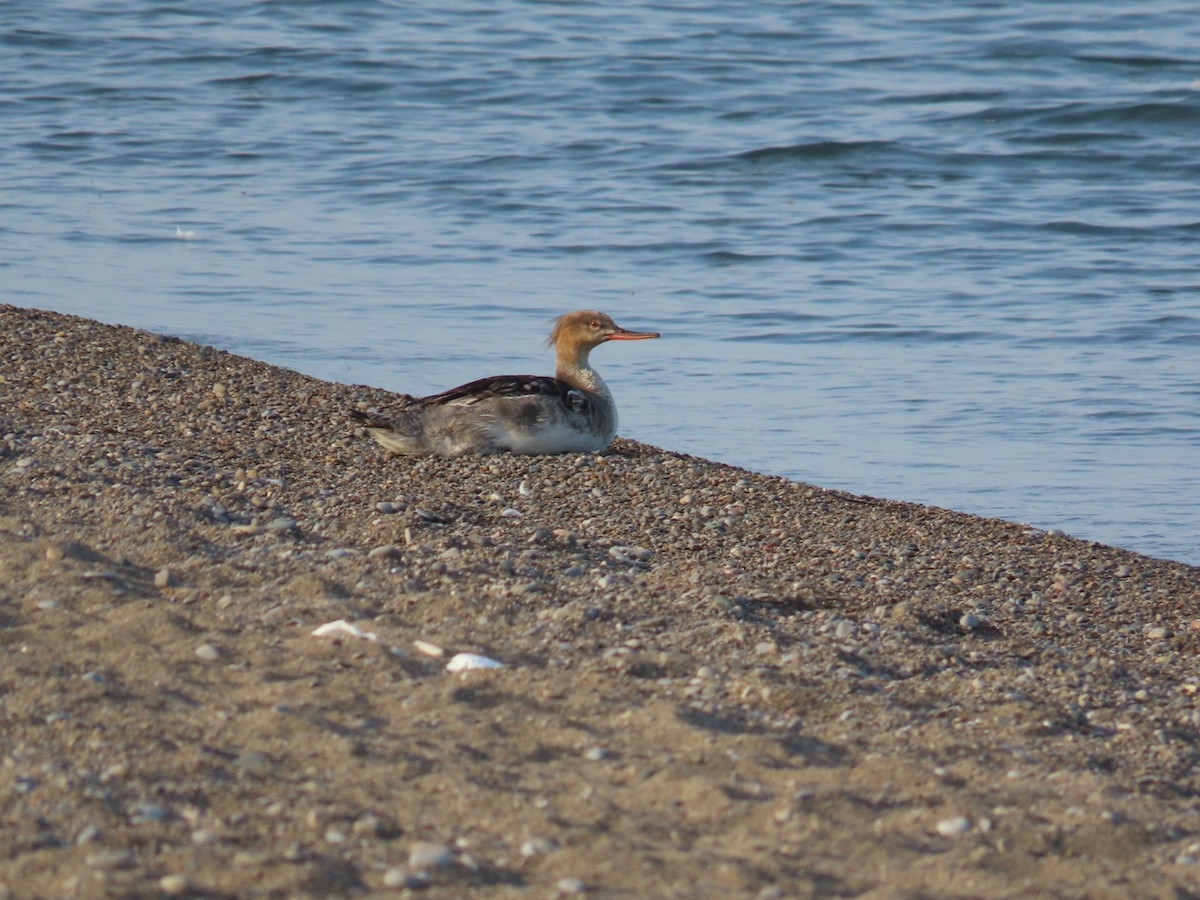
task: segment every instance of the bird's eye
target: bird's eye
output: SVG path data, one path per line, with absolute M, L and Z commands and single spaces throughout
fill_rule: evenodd
M 599 320 L 591 320 L 589 323 L 589 327 L 593 329 L 597 329 L 601 326 Z

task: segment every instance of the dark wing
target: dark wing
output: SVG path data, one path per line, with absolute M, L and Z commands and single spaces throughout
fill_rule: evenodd
M 587 393 L 562 380 L 547 376 L 531 376 L 495 376 L 479 379 L 434 395 L 421 398 L 419 402 L 425 405 L 467 405 L 490 399 L 518 400 L 525 399 L 554 399 L 573 411 L 582 410 L 590 401 Z

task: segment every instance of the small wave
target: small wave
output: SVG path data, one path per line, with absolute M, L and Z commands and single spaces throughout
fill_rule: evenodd
M 701 254 L 702 259 L 711 264 L 718 266 L 728 266 L 752 263 L 768 262 L 779 257 L 775 254 L 752 254 L 721 250 Z
M 898 145 L 893 142 L 868 140 L 869 141 L 819 141 L 793 145 L 766 147 L 734 154 L 733 158 L 757 164 L 779 160 L 804 159 L 836 159 L 868 152 L 895 149 Z
M 1099 106 L 1095 104 L 1074 104 L 1044 113 L 1042 118 L 1045 123 L 1056 125 L 1071 125 L 1120 127 L 1153 124 L 1183 124 L 1194 126 L 1200 113 L 1200 108 L 1193 97 L 1181 102 L 1148 101 Z
M 1156 56 L 1085 54 L 1073 55 L 1073 59 L 1081 62 L 1141 69 L 1161 67 L 1184 67 L 1194 65 L 1193 60 L 1178 57 Z

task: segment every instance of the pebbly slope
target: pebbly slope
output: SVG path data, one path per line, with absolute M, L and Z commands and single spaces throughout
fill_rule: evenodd
M 347 422 L 347 409 L 387 406 L 386 392 L 324 382 L 191 343 L 61 315 L 0 306 L 0 881 L 12 896 L 363 896 L 421 889 L 429 896 L 763 896 L 1178 897 L 1200 893 L 1200 672 L 1200 570 L 1009 523 L 793 483 L 619 439 L 604 455 L 403 460 L 387 456 Z M 487 655 L 506 667 L 448 674 L 446 660 L 462 650 Z M 317 625 L 349 621 L 371 636 L 313 637 Z

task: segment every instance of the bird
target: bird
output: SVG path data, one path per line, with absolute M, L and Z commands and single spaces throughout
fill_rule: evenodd
M 602 343 L 617 340 L 641 340 L 659 338 L 658 332 L 628 330 L 617 325 L 609 315 L 595 310 L 576 310 L 557 317 L 546 344 L 556 350 L 556 376 L 508 375 L 486 377 L 425 397 L 402 396 L 399 406 L 385 415 L 352 410 L 349 415 L 390 452 L 406 456 L 449 456 L 508 453 L 532 455 L 599 451 L 607 447 L 617 432 L 617 411 L 610 389 L 589 362 L 589 353 Z

